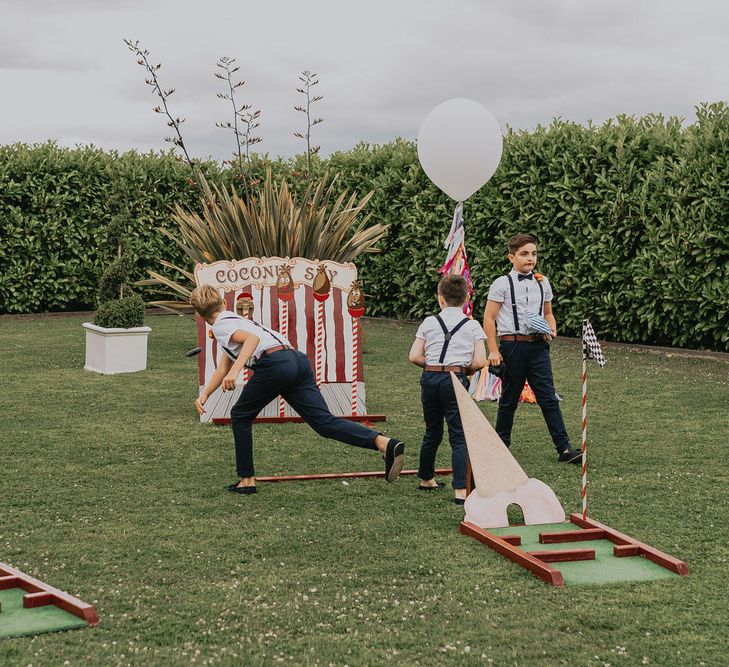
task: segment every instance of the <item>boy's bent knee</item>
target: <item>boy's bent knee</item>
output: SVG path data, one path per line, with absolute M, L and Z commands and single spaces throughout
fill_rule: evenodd
M 251 413 L 251 411 L 244 408 L 238 408 L 234 405 L 230 412 L 231 422 L 239 424 L 251 424 L 255 418 L 256 414 Z

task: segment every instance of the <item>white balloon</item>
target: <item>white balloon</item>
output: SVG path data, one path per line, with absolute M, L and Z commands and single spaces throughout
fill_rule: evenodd
M 433 109 L 425 118 L 418 133 L 417 146 L 419 159 L 423 169 L 432 182 L 457 202 L 464 201 L 484 185 L 491 177 L 499 165 L 503 148 L 503 137 L 498 123 L 490 111 L 475 101 L 463 98 L 456 98 L 444 102 Z

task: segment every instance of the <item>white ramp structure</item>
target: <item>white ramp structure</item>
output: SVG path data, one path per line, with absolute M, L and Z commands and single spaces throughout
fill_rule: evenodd
M 465 520 L 481 528 L 509 527 L 507 509 L 512 504 L 517 504 L 522 509 L 524 520 L 527 525 L 565 522 L 565 513 L 555 493 L 548 485 L 534 478 L 529 478 L 455 375 L 451 373 L 452 380 L 462 421 L 475 487 L 465 500 Z

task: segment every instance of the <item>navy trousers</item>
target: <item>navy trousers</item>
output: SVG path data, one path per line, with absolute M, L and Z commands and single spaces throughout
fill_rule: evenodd
M 555 394 L 548 342 L 544 341 L 527 342 L 515 341 L 502 341 L 499 348 L 507 370 L 502 380 L 502 392 L 500 397 L 495 430 L 506 445 L 510 446 L 514 415 L 526 379 L 535 395 L 555 447 L 559 453 L 571 446 L 559 404 Z
M 440 372 L 424 371 L 420 378 L 421 392 L 425 430 L 420 455 L 418 478 L 428 481 L 434 477 L 436 453 L 444 435 L 443 420 L 447 423 L 452 452 L 453 488 L 466 488 L 467 450 L 462 424 L 450 373 Z M 458 372 L 457 378 L 468 389 L 468 380 L 465 374 Z
M 305 354 L 294 350 L 281 350 L 268 355 L 264 355 L 256 362 L 253 374 L 231 411 L 231 420 L 235 446 L 237 474 L 241 477 L 254 477 L 252 429 L 253 420 L 267 404 L 281 395 L 291 406 L 319 435 L 363 448 L 376 450 L 375 438 L 380 434 L 355 422 L 335 417 L 330 411 L 316 383 L 309 359 Z

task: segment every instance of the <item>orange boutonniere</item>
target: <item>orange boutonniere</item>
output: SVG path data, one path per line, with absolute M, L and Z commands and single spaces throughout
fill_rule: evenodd
M 533 273 L 535 279 L 540 282 L 544 280 L 544 275 L 539 273 L 535 273 L 537 272 Z

